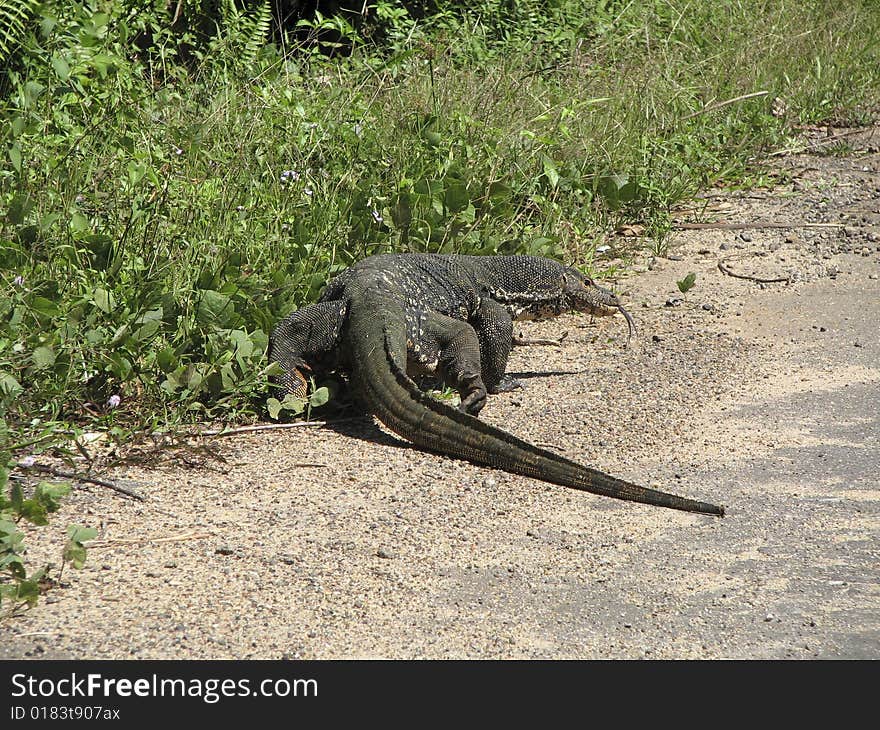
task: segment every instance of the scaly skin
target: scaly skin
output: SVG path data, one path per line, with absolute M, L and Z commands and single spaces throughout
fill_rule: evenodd
M 476 418 L 486 396 L 486 359 L 498 354 L 492 347 L 493 330 L 480 341 L 481 313 L 489 312 L 492 328 L 503 330 L 508 341 L 500 346 L 500 365 L 489 373 L 501 386 L 509 344 L 508 324 L 497 304 L 508 310 L 509 317 L 545 317 L 572 310 L 607 313 L 621 308 L 617 299 L 573 270 L 537 257 L 439 257 L 417 256 L 372 257 L 343 273 L 329 285 L 320 303 L 293 314 L 273 332 L 270 356 L 286 368 L 281 387 L 297 387 L 299 371 L 308 366 L 308 353 L 318 350 L 321 358 L 331 349 L 350 373 L 352 388 L 370 412 L 393 431 L 423 449 L 599 495 L 692 512 L 723 516 L 725 508 L 632 484 L 537 447 Z M 462 410 L 451 409 L 421 391 L 407 373 L 433 370 L 458 386 L 462 396 Z

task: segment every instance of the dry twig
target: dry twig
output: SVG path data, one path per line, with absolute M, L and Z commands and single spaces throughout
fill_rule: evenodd
M 148 542 L 159 543 L 177 542 L 200 539 L 205 539 L 213 537 L 213 534 L 209 532 L 195 532 L 169 536 L 147 536 L 135 538 L 127 538 L 100 540 L 93 541 L 89 543 L 89 549 L 111 547 L 115 545 L 123 545 L 140 544 Z
M 752 281 L 759 283 L 786 283 L 792 281 L 790 276 L 768 278 L 745 274 L 741 274 L 733 271 L 726 266 L 726 262 L 735 258 L 742 258 L 742 256 L 733 256 L 718 261 L 718 269 L 724 274 L 736 278 Z
M 112 482 L 58 469 L 49 465 L 36 463 L 28 466 L 23 466 L 19 463 L 19 468 L 26 470 L 32 470 L 70 480 L 85 483 L 92 484 L 110 489 L 133 499 L 140 501 L 145 501 L 145 497 L 138 493 L 116 484 Z
M 709 230 L 713 229 L 724 230 L 772 229 L 818 228 L 843 228 L 845 224 L 841 223 L 784 222 L 765 222 L 731 223 L 716 222 L 712 223 L 677 223 L 672 225 L 675 230 Z

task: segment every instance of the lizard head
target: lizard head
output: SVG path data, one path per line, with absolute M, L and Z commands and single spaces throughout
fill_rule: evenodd
M 583 312 L 598 316 L 612 315 L 619 311 L 623 315 L 627 322 L 629 333 L 628 337 L 632 336 L 635 331 L 635 324 L 630 314 L 626 311 L 618 298 L 613 292 L 598 285 L 590 278 L 573 268 L 567 266 L 563 272 L 563 295 L 565 308 L 571 311 Z

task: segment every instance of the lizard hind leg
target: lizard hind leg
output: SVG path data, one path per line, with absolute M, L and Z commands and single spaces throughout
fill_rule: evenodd
M 280 400 L 289 394 L 297 398 L 306 398 L 309 378 L 313 370 L 321 372 L 332 369 L 346 312 L 345 302 L 329 301 L 311 304 L 296 311 L 278 323 L 271 334 L 268 355 L 269 362 L 276 362 L 282 367 L 282 373 L 272 378 Z
M 458 390 L 461 398 L 460 410 L 476 417 L 486 403 L 487 391 L 481 371 L 480 348 L 476 333 L 468 323 L 434 312 L 407 313 L 408 331 L 408 360 L 415 370 L 435 374 L 443 378 L 444 382 Z

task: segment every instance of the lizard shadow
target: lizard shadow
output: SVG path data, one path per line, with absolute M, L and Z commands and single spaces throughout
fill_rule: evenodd
M 524 380 L 554 376 L 575 375 L 582 374 L 587 371 L 579 370 L 542 370 L 540 371 L 507 372 L 506 375 L 518 380 L 524 379 Z
M 378 444 L 400 448 L 415 449 L 414 445 L 398 437 L 383 431 L 375 421 L 372 416 L 361 409 L 352 408 L 351 415 L 339 421 L 327 421 L 325 428 L 343 436 Z

